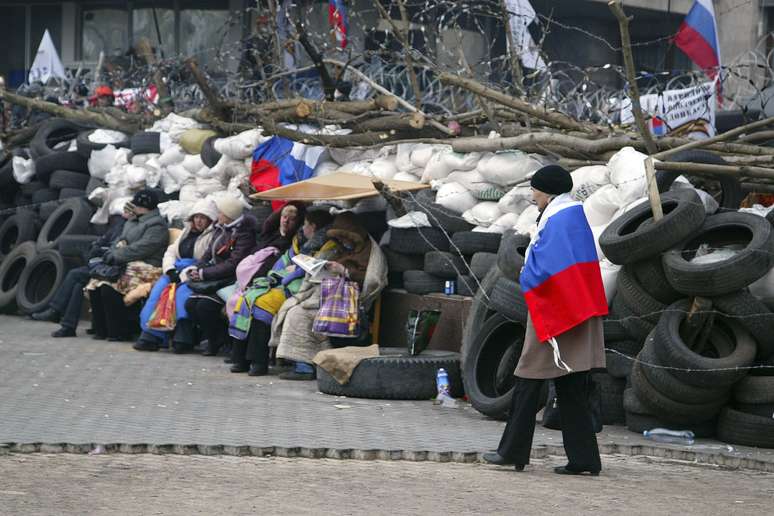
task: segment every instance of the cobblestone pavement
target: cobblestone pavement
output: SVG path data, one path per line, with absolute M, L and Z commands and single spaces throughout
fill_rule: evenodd
M 388 458 L 475 461 L 478 453 L 495 448 L 505 424 L 485 417 L 467 405 L 452 409 L 433 405 L 430 401 L 392 401 L 339 398 L 318 393 L 315 382 L 280 381 L 276 376 L 258 377 L 230 373 L 221 358 L 133 351 L 130 344 L 96 341 L 86 337 L 55 339 L 48 336 L 56 325 L 0 315 L 0 443 L 11 443 L 4 451 L 41 451 L 40 444 L 24 447 L 22 443 L 82 443 L 81 449 L 43 447 L 42 451 L 86 451 L 91 443 L 116 444 L 109 451 L 162 451 L 184 453 L 223 453 L 319 457 Z M 773 452 L 737 447 L 731 452 L 718 442 L 706 441 L 690 449 L 654 444 L 620 427 L 607 427 L 599 437 L 603 453 L 641 454 L 774 471 Z M 537 427 L 532 457 L 561 454 L 561 433 Z

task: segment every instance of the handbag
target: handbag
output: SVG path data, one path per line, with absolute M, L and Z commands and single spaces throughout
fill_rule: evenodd
M 195 294 L 214 294 L 222 288 L 230 285 L 235 282 L 233 278 L 227 278 L 225 279 L 202 281 L 191 281 L 185 283 Z
M 360 335 L 359 320 L 359 288 L 357 284 L 343 277 L 323 279 L 321 283 L 320 306 L 313 323 L 313 332 L 323 335 L 344 338 L 356 338 Z
M 556 392 L 554 381 L 549 381 L 548 397 L 543 414 L 542 425 L 546 428 L 557 430 L 561 430 L 561 420 L 559 402 Z M 603 426 L 602 422 L 601 405 L 602 403 L 600 386 L 589 377 L 587 389 L 588 403 L 591 412 L 592 426 L 595 433 L 601 432 Z
M 148 328 L 163 331 L 170 331 L 174 329 L 176 325 L 177 316 L 176 311 L 176 301 L 175 297 L 176 291 L 176 283 L 169 283 L 162 291 L 155 307 L 147 323 Z
M 117 281 L 123 274 L 126 268 L 126 264 L 118 265 L 112 265 L 104 263 L 101 258 L 96 258 L 89 261 L 88 265 L 89 269 L 89 273 L 91 277 L 100 280 L 111 282 Z

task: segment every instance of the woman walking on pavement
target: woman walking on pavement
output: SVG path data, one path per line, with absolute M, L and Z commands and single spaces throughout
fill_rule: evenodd
M 602 316 L 607 315 L 607 305 L 593 236 L 581 204 L 571 199 L 572 178 L 566 170 L 556 164 L 539 169 L 531 179 L 533 198 L 540 210 L 537 235 L 530 244 L 520 278 L 520 283 L 529 311 L 523 349 L 515 371 L 516 381 L 508 422 L 497 451 L 484 454 L 485 461 L 498 465 L 513 465 L 517 471 L 522 471 L 529 460 L 543 380 L 554 379 L 560 409 L 563 443 L 568 459 L 568 465 L 555 468 L 555 473 L 575 475 L 583 474 L 598 475 L 602 468 L 588 400 L 589 370 L 605 367 Z

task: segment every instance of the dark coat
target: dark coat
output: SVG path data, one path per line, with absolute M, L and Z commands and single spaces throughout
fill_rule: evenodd
M 205 253 L 199 266 L 203 281 L 207 281 L 232 278 L 235 274 L 236 268 L 240 261 L 254 252 L 256 244 L 256 236 L 257 220 L 250 215 L 246 214 L 229 226 L 218 225 L 214 230 L 210 249 Z
M 142 261 L 156 267 L 161 266 L 163 256 L 169 242 L 168 226 L 157 209 L 125 222 L 121 234 L 117 241 L 112 244 L 110 251 L 113 261 L 117 264 L 124 264 L 134 261 Z

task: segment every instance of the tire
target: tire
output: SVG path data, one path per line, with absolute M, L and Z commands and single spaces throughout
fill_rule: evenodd
M 606 369 L 609 375 L 615 378 L 624 379 L 630 375 L 633 363 L 633 360 L 615 352 L 609 351 L 605 351 L 606 365 Z
M 475 278 L 469 275 L 459 275 L 456 280 L 457 294 L 463 296 L 469 297 L 473 297 L 478 289 L 478 285 Z
M 486 277 L 475 285 L 476 291 L 463 327 L 463 335 L 461 351 L 463 367 L 469 354 L 466 349 L 471 346 L 476 336 L 478 331 L 488 318 L 495 313 L 489 306 L 489 297 L 500 275 L 499 270 L 496 269 L 489 272 Z
M 81 199 L 70 199 L 62 203 L 46 221 L 41 229 L 37 239 L 38 248 L 42 250 L 51 248 L 56 246 L 58 238 L 64 235 L 73 234 L 83 234 L 87 233 L 90 226 L 90 219 L 92 215 L 92 208 L 87 202 Z
M 444 293 L 445 280 L 431 275 L 423 271 L 405 271 L 403 274 L 403 284 L 404 288 L 407 292 L 422 295 L 432 293 Z
M 591 375 L 592 380 L 599 385 L 601 396 L 601 412 L 603 425 L 608 425 L 623 424 L 625 421 L 625 412 L 623 406 L 623 396 L 625 388 L 625 381 L 605 373 L 596 373 Z
M 530 236 L 519 234 L 512 230 L 508 230 L 502 236 L 501 242 L 497 254 L 497 264 L 503 276 L 514 281 L 518 281 L 519 275 L 524 263 L 524 255 L 529 244 L 530 240 Z
M 35 165 L 36 172 L 35 176 L 39 181 L 48 182 L 52 173 L 57 170 L 66 170 L 74 172 L 79 172 L 88 177 L 88 160 L 78 153 L 74 152 L 57 151 L 49 154 L 36 160 Z
M 408 198 L 404 200 L 404 204 L 409 211 L 419 211 L 427 214 L 430 223 L 435 227 L 442 229 L 450 234 L 465 231 L 470 231 L 474 226 L 463 219 L 460 214 L 454 212 L 434 202 L 436 197 L 436 193 L 429 189 L 425 189 L 413 194 L 409 194 Z
M 70 235 L 62 235 L 57 241 L 56 248 L 63 257 L 85 261 L 92 245 L 99 237 L 92 235 L 83 235 L 74 234 Z
M 654 223 L 649 203 L 642 204 L 632 209 L 610 223 L 599 238 L 599 244 L 604 255 L 613 263 L 623 265 L 651 258 L 671 248 L 691 235 L 700 228 L 705 218 L 705 210 L 698 195 L 693 190 L 669 191 L 660 197 L 665 217 Z
M 90 176 L 81 173 L 64 170 L 56 170 L 51 175 L 49 181 L 49 187 L 56 189 L 71 189 L 84 190 L 88 184 Z
M 496 267 L 497 261 L 497 255 L 493 253 L 483 252 L 474 254 L 470 262 L 470 266 L 469 271 L 466 266 L 468 273 L 479 279 L 483 279 L 489 272 L 491 270 Z
M 635 363 L 632 369 L 630 377 L 632 386 L 637 397 L 656 416 L 678 423 L 687 424 L 706 421 L 714 418 L 728 401 L 728 396 L 703 404 L 690 404 L 674 400 L 656 389 L 647 379 L 642 371 L 641 363 Z
M 60 202 L 57 198 L 57 201 L 53 201 L 45 203 L 39 206 L 38 212 L 40 221 L 45 222 L 56 210 L 59 206 Z
M 462 255 L 472 255 L 483 252 L 490 253 L 497 253 L 503 235 L 496 233 L 488 233 L 467 231 L 453 233 L 452 242 Z
M 633 388 L 629 387 L 624 390 L 623 402 L 624 410 L 628 413 L 644 414 L 652 415 L 649 410 L 638 398 Z
M 517 322 L 526 326 L 527 314 L 527 306 L 520 288 L 516 282 L 500 277 L 497 281 L 489 297 L 490 305 L 491 309 L 504 316 L 509 320 Z
M 38 230 L 38 225 L 37 220 L 33 213 L 27 210 L 22 210 L 5 220 L 0 227 L 0 256 L 6 256 L 12 252 L 15 247 L 24 242 L 33 241 L 37 238 Z
M 389 272 L 400 273 L 410 270 L 422 270 L 424 267 L 425 258 L 421 255 L 399 253 L 386 246 L 382 247 L 382 249 L 386 258 Z
M 643 350 L 643 344 L 630 340 L 615 340 L 617 341 L 607 342 L 605 344 L 606 349 L 615 351 L 624 355 L 627 357 L 634 358 Z
M 40 191 L 47 189 L 46 184 L 40 181 L 32 181 L 25 184 L 20 185 L 19 189 L 22 194 L 31 198 L 35 194 Z
M 145 131 L 143 132 L 138 132 L 131 137 L 130 144 L 131 150 L 133 155 L 144 154 L 160 154 L 161 151 L 160 146 L 160 133 L 156 132 Z
M 774 448 L 774 419 L 743 413 L 727 407 L 721 413 L 718 423 L 717 435 L 721 441 L 733 444 L 766 448 Z
M 16 294 L 20 279 L 24 270 L 37 253 L 35 243 L 30 241 L 19 244 L 11 253 L 10 252 L 0 264 L 0 310 L 7 311 L 15 310 L 16 306 Z
M 459 256 L 457 256 L 450 252 L 432 251 L 424 255 L 424 271 L 429 274 L 438 278 L 453 280 L 460 274 L 467 271 L 467 267 L 463 259 Z
M 748 376 L 736 384 L 734 391 L 734 397 L 737 402 L 747 404 L 774 404 L 774 377 L 755 377 Z
M 762 404 L 749 404 L 735 403 L 733 407 L 736 410 L 743 413 L 755 415 L 769 419 L 774 418 L 774 403 Z
M 739 291 L 734 293 L 712 299 L 713 308 L 728 316 L 733 318 L 750 331 L 757 343 L 757 356 L 758 360 L 764 360 L 774 355 L 774 315 L 765 304 L 758 300 L 747 291 Z
M 39 204 L 56 200 L 59 198 L 59 193 L 57 190 L 50 188 L 44 188 L 37 191 L 31 195 L 31 199 L 33 204 Z
M 721 210 L 738 210 L 744 197 L 741 187 L 740 182 L 732 176 L 720 176 L 716 178 L 720 184 L 722 192 L 721 198 L 717 200 Z M 679 152 L 670 157 L 667 161 L 676 162 L 688 162 L 717 165 L 727 165 L 727 162 L 720 156 L 711 152 L 699 150 L 688 150 Z M 678 172 L 658 171 L 656 174 L 656 179 L 659 191 L 663 193 L 669 190 L 674 182 L 681 174 Z
M 465 390 L 473 408 L 490 417 L 497 419 L 507 418 L 515 383 L 514 371 L 520 356 L 524 341 L 525 328 L 523 324 L 509 320 L 503 315 L 496 313 L 490 317 L 479 327 L 472 331 L 473 337 L 463 345 L 463 379 Z
M 774 376 L 774 356 L 772 356 L 767 359 L 762 361 L 756 361 L 752 369 L 750 369 L 749 374 L 751 376 Z
M 393 272 L 389 271 L 387 276 L 388 280 L 387 287 L 395 289 L 403 289 L 404 285 L 403 284 L 403 272 Z
M 202 161 L 207 167 L 211 168 L 215 166 L 223 155 L 214 148 L 214 141 L 219 138 L 216 136 L 211 136 L 204 140 L 202 145 L 202 149 L 200 154 Z
M 77 152 L 88 159 L 93 151 L 104 149 L 108 145 L 112 145 L 117 148 L 125 148 L 130 146 L 130 139 L 128 135 L 124 135 L 123 139 L 117 142 L 109 144 L 105 143 L 94 143 L 89 139 L 94 130 L 80 132 L 76 139 Z
M 94 190 L 98 188 L 105 187 L 106 185 L 103 181 L 95 177 L 90 177 L 90 178 L 86 186 L 85 191 L 87 196 L 91 194 Z
M 611 313 L 603 319 L 603 330 L 605 342 L 614 342 L 630 340 L 632 337 L 621 323 L 617 314 L 612 313 L 611 309 Z
M 641 434 L 647 430 L 651 430 L 655 428 L 667 428 L 674 427 L 673 423 L 650 415 L 626 412 L 626 425 L 629 430 Z M 714 437 L 716 433 L 716 420 L 711 420 L 706 422 L 685 424 L 681 425 L 681 429 L 691 430 L 697 438 L 707 438 Z
M 81 198 L 86 199 L 86 194 L 85 190 L 76 189 L 68 188 L 62 188 L 59 193 L 59 200 L 64 200 L 74 198 Z
M 701 228 L 688 239 L 673 248 L 663 256 L 664 269 L 668 280 L 675 290 L 688 295 L 713 297 L 726 294 L 743 289 L 770 271 L 772 265 L 774 249 L 774 232 L 771 225 L 762 217 L 748 213 L 728 212 L 708 217 Z M 732 244 L 742 244 L 746 247 L 730 258 L 714 263 L 697 264 L 690 261 L 695 255 L 695 250 L 703 243 L 708 243 L 712 248 Z
M 88 128 L 84 125 L 75 123 L 68 120 L 57 118 L 53 118 L 43 122 L 35 135 L 30 142 L 30 153 L 36 160 L 57 152 L 53 147 L 57 144 L 66 141 L 76 139 L 79 133 Z
M 641 287 L 646 292 L 654 299 L 660 303 L 667 305 L 671 304 L 684 297 L 673 288 L 667 279 L 663 267 L 661 255 L 653 258 L 633 263 L 627 266 L 630 274 L 633 278 Z
M 612 311 L 618 319 L 617 322 L 622 326 L 627 334 L 636 341 L 640 343 L 644 342 L 648 335 L 653 330 L 654 325 L 638 315 L 634 314 L 630 308 L 623 302 L 621 296 L 617 295 L 613 298 Z
M 318 389 L 325 394 L 358 398 L 408 400 L 428 400 L 437 396 L 436 375 L 439 368 L 444 368 L 449 376 L 450 394 L 455 397 L 462 396 L 462 384 L 460 376 L 460 359 L 458 353 L 445 351 L 427 350 L 416 356 L 410 356 L 404 348 L 380 348 L 380 357 L 366 358 L 358 364 L 347 384 L 341 385 L 324 369 L 317 367 L 317 377 Z
M 37 312 L 46 308 L 64 279 L 65 275 L 71 267 L 56 250 L 50 249 L 39 253 L 28 263 L 19 280 L 16 295 L 16 302 L 20 312 L 28 314 Z
M 428 252 L 433 251 L 448 251 L 450 242 L 441 229 L 430 227 L 422 228 L 390 228 L 390 248 L 394 251 L 406 254 L 418 254 L 423 255 Z
M 5 188 L 17 183 L 13 174 L 13 167 L 12 160 L 10 160 L 0 166 L 0 188 Z
M 680 334 L 680 327 L 689 309 L 689 301 L 680 301 L 670 306 L 663 314 L 656 328 L 654 347 L 656 354 L 663 364 L 692 371 L 675 370 L 674 375 L 685 383 L 696 387 L 715 388 L 732 385 L 746 375 L 746 370 L 737 368 L 745 368 L 753 364 L 756 352 L 756 344 L 751 334 L 740 323 L 716 315 L 712 331 L 724 331 L 734 342 L 735 348 L 729 355 L 721 358 L 706 357 L 693 352 L 685 343 Z
M 658 321 L 661 314 L 667 305 L 653 298 L 635 279 L 628 266 L 624 266 L 619 272 L 617 279 L 617 291 L 616 295 L 629 309 L 635 315 L 640 316 L 651 325 L 655 325 Z

